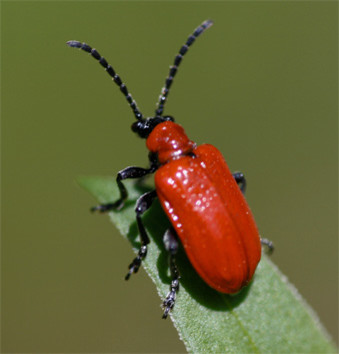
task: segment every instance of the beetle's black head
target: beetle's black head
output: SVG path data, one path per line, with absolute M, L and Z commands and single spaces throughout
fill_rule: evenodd
M 154 128 L 159 124 L 166 121 L 170 121 L 174 122 L 174 118 L 171 116 L 156 116 L 154 117 L 150 117 L 145 119 L 141 119 L 133 123 L 131 126 L 132 131 L 136 133 L 142 138 L 147 138 Z

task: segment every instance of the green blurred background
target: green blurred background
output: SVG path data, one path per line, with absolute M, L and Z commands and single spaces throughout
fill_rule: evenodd
M 194 45 L 184 60 L 174 84 L 165 111 L 183 125 L 190 138 L 199 143 L 210 142 L 222 151 L 231 169 L 244 171 L 248 181 L 247 197 L 263 236 L 274 241 L 277 249 L 272 259 L 312 306 L 331 335 L 337 340 L 338 293 L 337 234 L 337 2 L 116 2 L 8 2 L 2 2 L 2 346 L 2 352 L 176 352 L 185 350 L 170 321 L 161 320 L 160 300 L 153 285 L 143 270 L 128 283 L 123 280 L 128 264 L 133 257 L 131 247 L 117 232 L 106 216 L 90 215 L 88 209 L 96 202 L 75 184 L 78 175 L 112 175 L 128 165 L 147 166 L 147 152 L 144 142 L 132 134 L 129 128 L 134 118 L 121 93 L 95 61 L 84 53 L 67 47 L 65 41 L 72 39 L 85 41 L 99 50 L 115 68 L 127 84 L 145 115 L 153 114 L 157 98 L 175 54 L 191 32 L 205 19 L 210 18 L 216 23 Z

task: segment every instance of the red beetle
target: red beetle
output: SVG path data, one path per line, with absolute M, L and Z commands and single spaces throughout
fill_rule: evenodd
M 132 126 L 132 130 L 145 140 L 149 152 L 150 168 L 128 167 L 119 172 L 116 179 L 120 192 L 120 198 L 115 202 L 96 206 L 90 210 L 104 212 L 121 208 L 127 197 L 127 191 L 121 181 L 130 178 L 139 178 L 155 172 L 155 190 L 146 193 L 139 198 L 136 205 L 136 218 L 141 241 L 141 246 L 137 256 L 129 266 L 129 271 L 125 279 L 129 279 L 130 275 L 137 272 L 147 253 L 147 245 L 150 241 L 141 218 L 144 212 L 149 209 L 154 199 L 158 197 L 163 208 L 173 226 L 165 232 L 164 239 L 165 248 L 170 253 L 169 264 L 172 280 L 169 293 L 163 303 L 164 311 L 163 318 L 166 318 L 169 312 L 174 306 L 176 295 L 179 289 L 179 274 L 175 260 L 179 238 L 192 265 L 203 280 L 210 286 L 220 292 L 230 294 L 236 293 L 250 282 L 261 256 L 261 242 L 272 250 L 273 246 L 270 241 L 260 238 L 253 216 L 243 195 L 246 187 L 246 182 L 243 174 L 239 172 L 232 174 L 221 154 L 214 146 L 206 144 L 198 146 L 187 137 L 182 127 L 174 122 L 173 117 L 162 114 L 172 81 L 182 58 L 196 38 L 213 24 L 209 19 L 200 25 L 188 39 L 176 56 L 162 91 L 154 117 L 144 118 L 124 83 L 107 62 L 97 51 L 86 44 L 76 41 L 67 42 L 68 46 L 79 48 L 91 54 L 105 69 L 119 87 L 129 103 L 137 120 Z

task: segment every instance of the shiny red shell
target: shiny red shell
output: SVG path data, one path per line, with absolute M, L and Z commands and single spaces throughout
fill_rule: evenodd
M 155 186 L 159 200 L 178 236 L 192 265 L 203 280 L 213 288 L 222 293 L 236 293 L 251 280 L 261 256 L 261 246 L 259 234 L 253 216 L 243 195 L 220 152 L 214 146 L 206 144 L 197 147 L 195 143 L 189 140 L 181 126 L 169 121 L 157 125 L 146 140 L 147 147 L 152 153 L 157 153 L 159 162 L 162 166 L 155 172 Z

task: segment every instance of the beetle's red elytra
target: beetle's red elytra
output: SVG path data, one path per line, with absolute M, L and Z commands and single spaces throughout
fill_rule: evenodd
M 185 146 L 179 148 L 192 154 L 169 160 L 155 172 L 155 185 L 158 197 L 180 240 L 192 265 L 205 282 L 218 291 L 225 293 L 236 293 L 249 282 L 253 275 L 261 256 L 261 249 L 260 238 L 252 215 L 242 193 L 227 166 L 221 154 L 214 146 L 206 144 L 191 149 L 194 143 L 190 142 Z M 176 129 L 171 125 L 177 125 L 172 122 L 166 122 L 155 128 L 148 138 L 147 143 L 164 125 L 168 129 Z M 162 144 L 160 140 L 158 147 L 160 156 Z M 175 140 L 170 140 L 173 145 Z
M 247 182 L 241 172 L 231 173 L 220 151 L 212 145 L 206 144 L 198 146 L 188 138 L 181 126 L 174 122 L 174 117 L 162 114 L 169 90 L 183 57 L 196 38 L 212 25 L 212 21 L 206 20 L 189 37 L 176 56 L 160 96 L 154 117 L 144 118 L 127 88 L 119 76 L 101 55 L 87 44 L 76 41 L 66 42 L 69 46 L 81 49 L 91 54 L 105 69 L 119 87 L 129 104 L 137 121 L 131 125 L 132 130 L 146 140 L 146 146 L 150 152 L 149 157 L 150 166 L 146 168 L 131 166 L 120 171 L 116 179 L 121 198 L 114 202 L 97 206 L 90 210 L 104 212 L 120 209 L 128 196 L 123 180 L 133 178 L 140 178 L 155 172 L 155 190 L 143 194 L 137 201 L 135 210 L 141 245 L 138 254 L 129 266 L 129 271 L 125 278 L 127 281 L 132 273 L 136 273 L 147 254 L 147 245 L 150 241 L 141 217 L 151 206 L 154 199 L 158 198 L 172 225 L 165 233 L 163 237 L 165 248 L 169 255 L 169 265 L 172 279 L 169 292 L 163 304 L 165 319 L 174 306 L 179 286 L 180 277 L 175 258 L 180 241 L 194 269 L 209 286 L 222 293 L 231 294 L 236 293 L 250 282 L 261 257 L 261 244 L 265 244 L 272 251 L 274 245 L 266 239 L 261 239 L 252 214 L 244 197 Z

